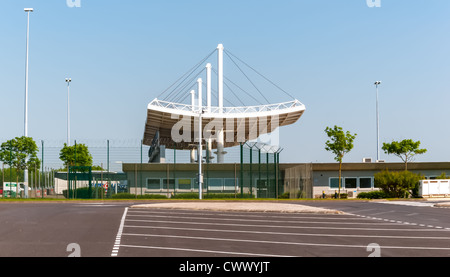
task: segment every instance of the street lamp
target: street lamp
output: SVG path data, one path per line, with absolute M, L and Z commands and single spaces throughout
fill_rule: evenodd
M 66 78 L 65 81 L 67 84 L 67 90 L 68 88 L 67 96 L 67 146 L 70 146 L 70 104 L 69 100 L 70 92 L 70 88 L 71 78 Z
M 24 136 L 27 137 L 28 135 L 28 81 L 29 79 L 28 74 L 29 64 L 28 66 L 29 60 L 29 31 L 30 13 L 34 11 L 34 9 L 32 8 L 25 8 L 24 10 L 27 14 L 27 23 L 26 44 L 26 50 L 25 81 L 25 105 L 24 126 Z
M 26 55 L 25 76 L 25 93 L 24 122 L 24 136 L 28 138 L 28 83 L 29 77 L 28 79 L 29 59 L 29 29 L 30 13 L 34 11 L 34 9 L 32 8 L 25 8 L 24 10 L 27 14 L 27 23 L 26 44 Z M 28 184 L 28 170 L 25 170 L 24 175 L 24 184 Z M 28 158 L 26 158 L 26 162 L 28 162 Z M 19 187 L 18 183 L 17 185 L 17 189 Z
M 199 200 L 203 200 L 202 199 L 203 190 L 202 192 L 203 185 L 202 162 L 203 156 L 202 151 L 203 153 L 202 146 L 202 139 L 203 141 L 202 134 L 203 129 L 202 122 L 202 116 L 203 112 L 202 101 L 202 80 L 200 77 L 197 81 L 198 87 L 198 103 L 199 123 L 198 134 L 199 138 L 198 149 L 198 163 L 199 165 L 198 170 L 198 174 L 199 196 Z
M 376 86 L 376 109 L 377 127 L 377 161 L 381 160 L 380 159 L 379 142 L 379 114 L 378 97 L 378 87 L 381 83 L 381 81 L 377 81 L 373 84 Z

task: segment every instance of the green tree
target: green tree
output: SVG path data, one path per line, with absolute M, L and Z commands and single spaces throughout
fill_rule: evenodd
M 76 144 L 72 146 L 69 146 L 65 143 L 63 148 L 60 151 L 60 160 L 63 161 L 64 165 L 66 169 L 70 166 L 92 166 L 93 162 L 92 157 L 89 151 L 87 146 L 84 144 Z
M 334 125 L 334 128 L 326 127 L 325 131 L 330 140 L 327 140 L 325 149 L 331 152 L 335 155 L 335 159 L 339 164 L 339 180 L 338 195 L 340 199 L 341 177 L 342 161 L 345 154 L 346 154 L 352 150 L 354 145 L 353 142 L 355 139 L 357 134 L 352 134 L 348 131 L 344 132 L 342 128 Z
M 423 154 L 428 151 L 425 149 L 420 149 L 420 141 L 415 142 L 410 139 L 405 139 L 399 142 L 397 141 L 393 141 L 390 143 L 383 143 L 382 148 L 386 154 L 393 154 L 398 157 L 402 159 L 405 164 L 405 170 L 407 170 L 407 163 L 413 160 L 414 157 L 419 154 Z
M 35 142 L 32 138 L 23 136 L 6 141 L 0 147 L 0 160 L 4 163 L 11 167 L 16 169 L 17 173 L 21 171 L 27 170 L 31 168 L 39 168 L 40 161 L 37 157 L 38 148 Z M 19 174 L 16 174 L 16 180 L 19 184 Z M 15 192 L 18 193 L 19 188 L 18 184 Z

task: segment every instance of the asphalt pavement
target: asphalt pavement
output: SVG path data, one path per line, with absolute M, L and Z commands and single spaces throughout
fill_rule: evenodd
M 0 257 L 212 257 L 366 257 L 370 255 L 401 257 L 447 257 L 450 253 L 450 201 L 359 201 L 355 200 L 323 201 L 138 201 L 22 202 L 13 203 L 0 202 Z

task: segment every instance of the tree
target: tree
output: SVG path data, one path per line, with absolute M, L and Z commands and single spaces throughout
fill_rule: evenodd
M 331 140 L 327 140 L 325 149 L 332 152 L 335 156 L 335 160 L 339 163 L 339 181 L 338 194 L 340 199 L 341 175 L 342 161 L 345 154 L 349 152 L 353 149 L 353 142 L 355 139 L 357 134 L 352 134 L 348 131 L 344 132 L 342 128 L 334 125 L 334 128 L 326 127 L 325 131 Z
M 17 137 L 13 139 L 3 143 L 0 147 L 0 160 L 9 166 L 16 169 L 17 173 L 21 170 L 26 170 L 30 168 L 39 168 L 40 161 L 37 157 L 38 148 L 35 142 L 32 138 L 23 136 L 21 137 Z M 16 174 L 17 185 L 16 189 L 16 193 L 18 193 L 19 187 L 19 174 Z
M 393 154 L 398 157 L 402 159 L 405 164 L 405 170 L 407 170 L 407 163 L 413 160 L 414 156 L 419 154 L 423 154 L 428 151 L 425 149 L 419 149 L 420 145 L 420 141 L 415 142 L 410 139 L 405 139 L 399 142 L 397 141 L 393 141 L 390 143 L 383 143 L 382 148 L 386 154 Z
M 91 154 L 90 153 L 87 146 L 83 144 L 76 144 L 73 146 L 69 146 L 65 143 L 63 148 L 60 151 L 60 160 L 63 161 L 65 167 L 67 168 L 70 166 L 92 166 L 93 163 Z

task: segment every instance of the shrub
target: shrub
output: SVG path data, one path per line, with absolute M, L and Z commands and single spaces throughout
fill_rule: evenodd
M 408 171 L 392 172 L 386 170 L 375 174 L 375 186 L 381 189 L 385 193 L 387 197 L 400 198 L 409 197 L 411 194 L 414 198 L 418 196 L 419 181 L 425 178 L 421 175 L 412 173 Z
M 113 199 L 167 199 L 167 196 L 158 194 L 153 194 L 137 195 L 129 193 L 116 193 L 118 194 L 114 194 L 110 197 Z
M 444 172 L 442 172 L 441 175 L 437 176 L 436 179 L 450 179 L 450 176 L 446 175 L 446 173 Z
M 91 187 L 91 194 L 89 194 L 89 187 L 81 187 L 83 188 L 78 188 L 74 190 L 71 190 L 69 194 L 68 190 L 63 190 L 63 196 L 68 199 L 74 198 L 79 199 L 88 199 L 95 198 L 95 194 L 101 196 L 104 192 L 104 188 L 100 187 L 94 188 L 96 187 Z
M 241 195 L 240 193 L 235 194 L 233 193 L 206 193 L 208 194 L 204 194 L 202 198 L 205 199 L 224 199 L 239 198 L 241 199 L 254 198 L 254 195 L 246 194 Z M 171 196 L 172 199 L 198 199 L 199 197 L 198 193 L 179 193 Z
M 383 191 L 371 191 L 369 192 L 362 192 L 357 195 L 357 198 L 362 199 L 381 199 L 388 198 L 385 192 Z

